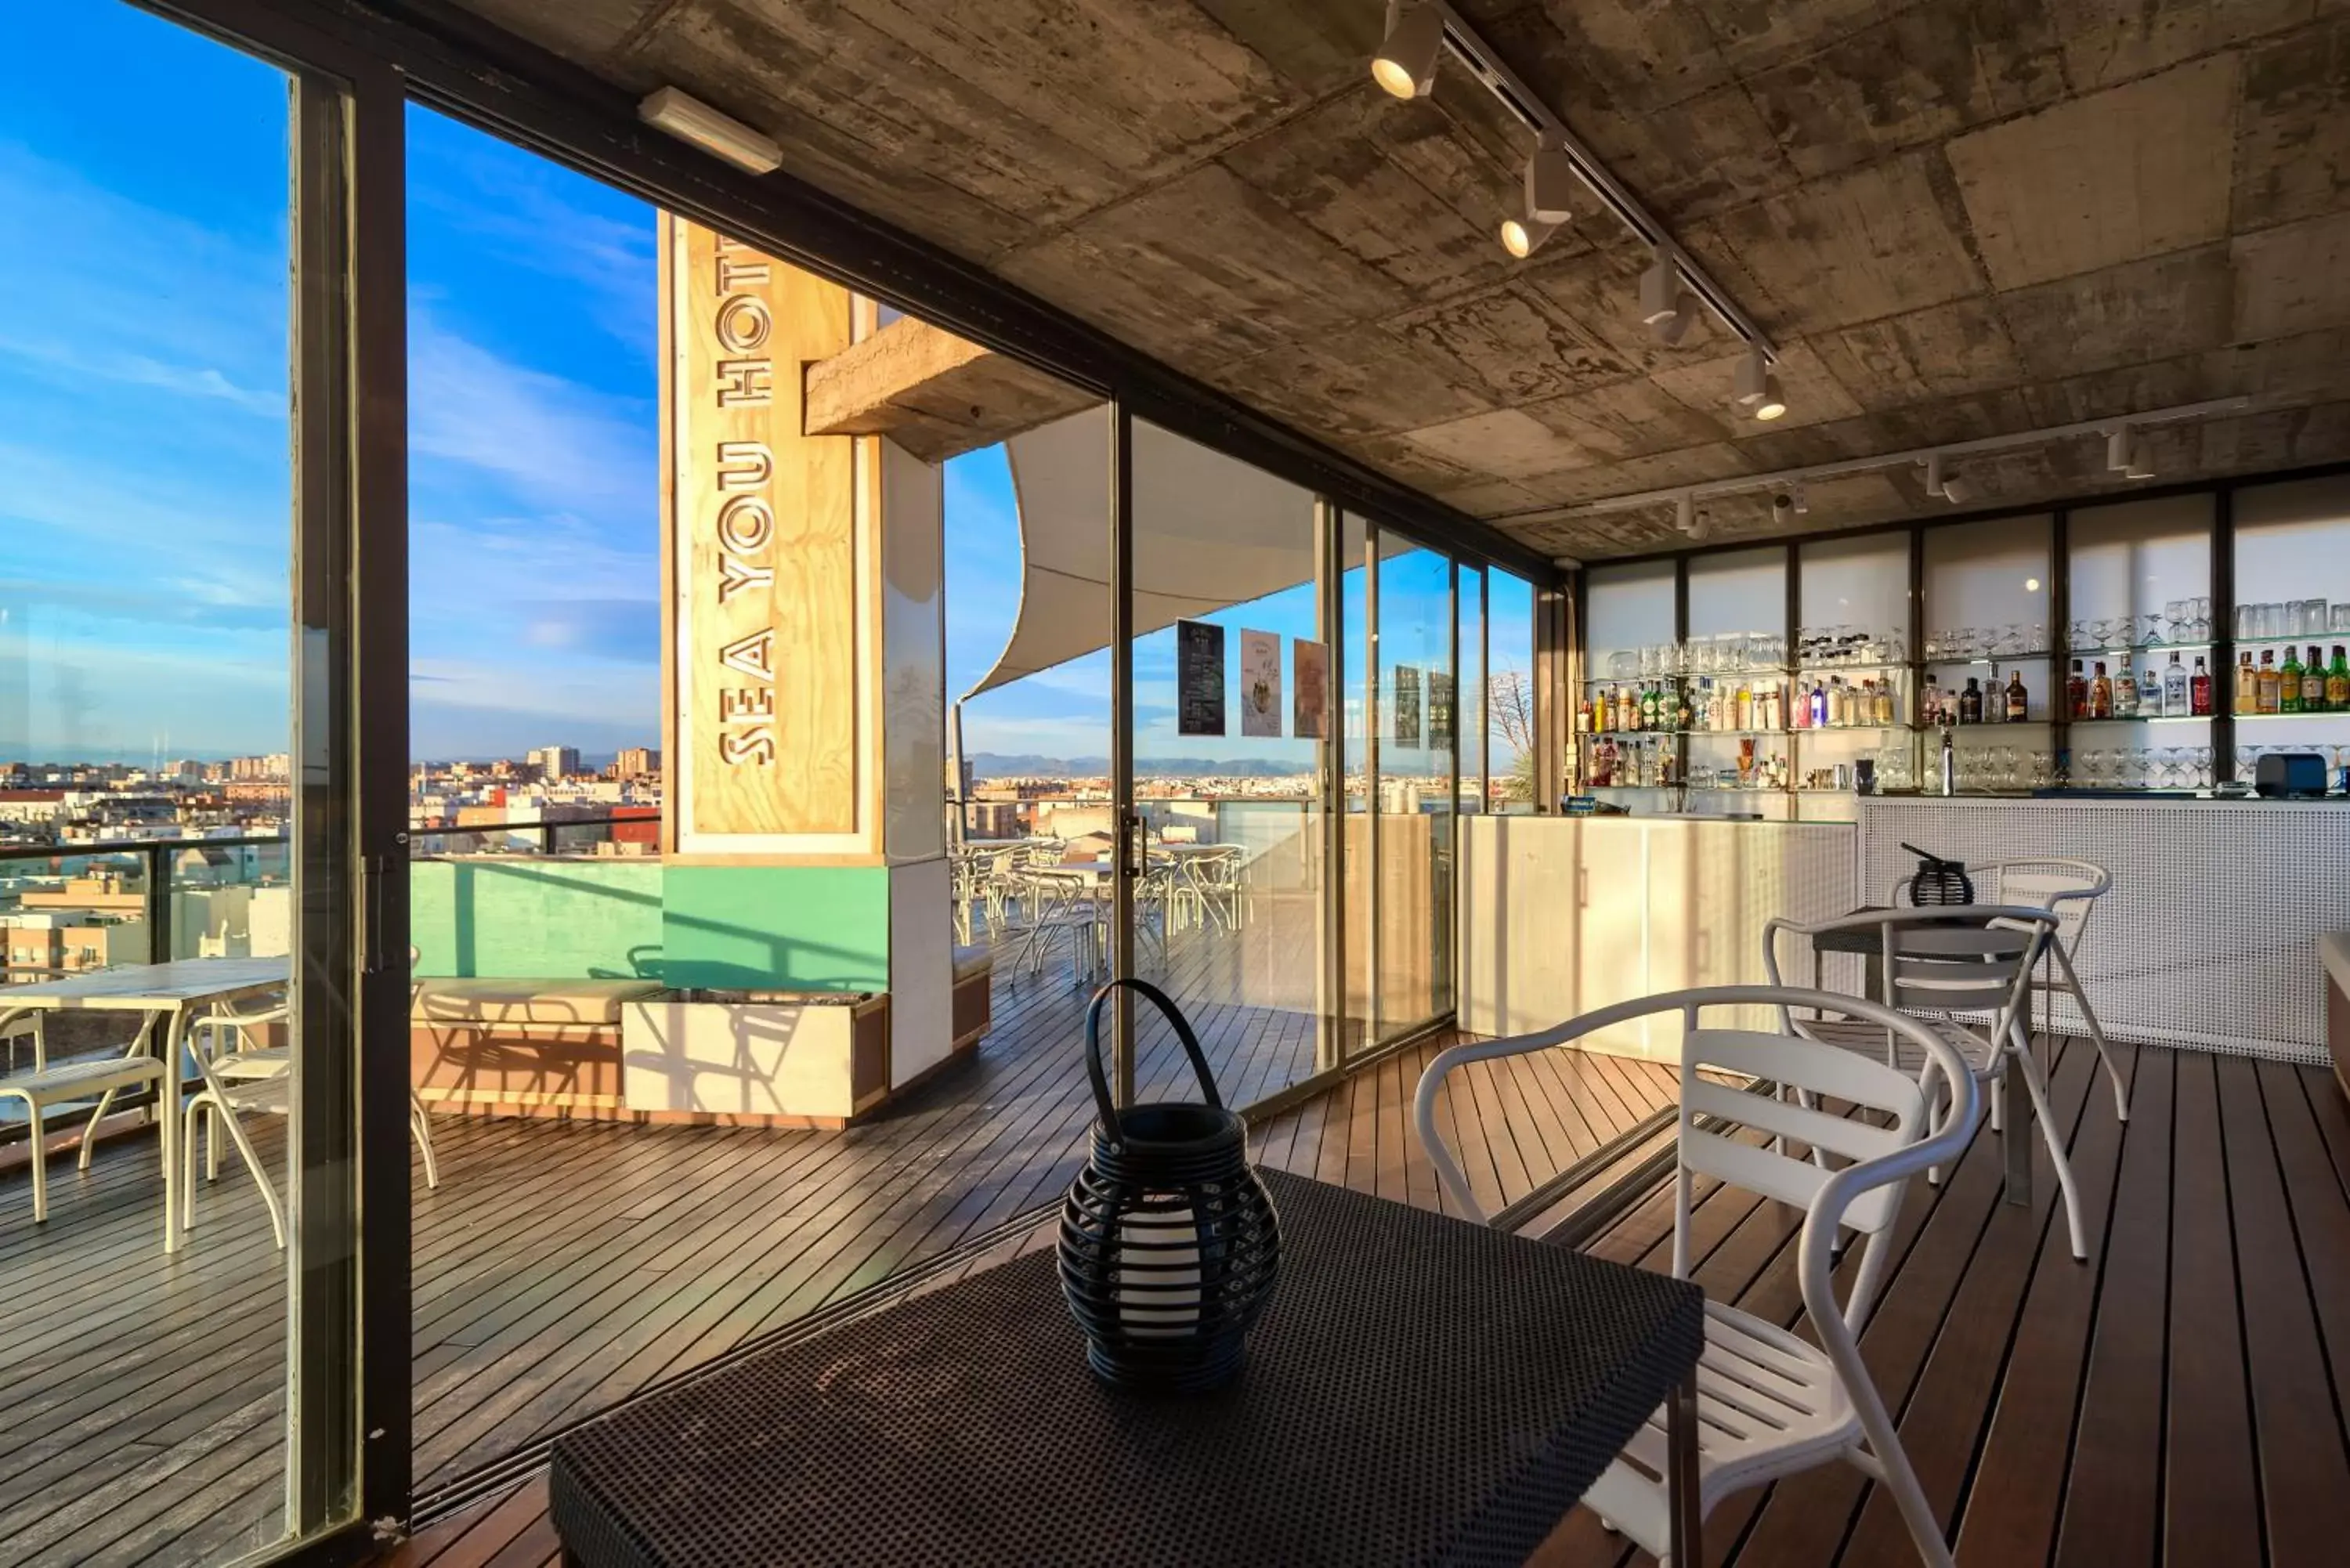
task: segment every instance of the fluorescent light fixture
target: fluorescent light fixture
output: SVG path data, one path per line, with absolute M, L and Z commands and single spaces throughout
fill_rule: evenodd
M 1565 148 L 1546 139 L 1530 157 L 1524 173 L 1524 201 L 1528 222 L 1556 225 L 1569 220 L 1573 216 L 1572 202 L 1578 178 L 1572 159 Z
M 1523 259 L 1530 255 L 1552 236 L 1561 225 L 1531 218 L 1523 219 L 1513 218 L 1504 220 L 1500 228 L 1500 237 L 1504 249 L 1514 258 Z
M 755 175 L 771 172 L 782 164 L 782 151 L 777 142 L 673 87 L 665 87 L 651 93 L 639 102 L 639 116 L 645 122 Z
M 1402 4 L 1390 0 L 1385 40 L 1370 65 L 1374 79 L 1381 88 L 1399 99 L 1425 97 L 1431 89 L 1443 39 L 1444 17 L 1433 5 Z
M 1652 265 L 1644 273 L 1640 286 L 1641 321 L 1656 327 L 1683 311 L 1685 296 L 1681 288 L 1679 270 L 1666 246 L 1659 245 L 1653 248 Z

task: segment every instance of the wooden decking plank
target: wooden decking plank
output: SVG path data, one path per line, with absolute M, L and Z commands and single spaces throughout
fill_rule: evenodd
M 2213 1059 L 2198 1054 L 2179 1058 L 2175 1102 L 2171 1279 L 2165 1463 L 2163 1551 L 2168 1561 L 2212 1568 L 2261 1562 L 2262 1551 L 2256 1439 L 2251 1414 L 2248 1377 Z
M 2233 1246 L 2235 1250 L 2269 1561 L 2276 1568 L 2303 1568 L 2339 1563 L 2350 1551 L 2350 1460 L 2291 1207 L 2278 1167 L 2278 1147 L 2252 1062 L 2238 1056 L 2215 1060 Z

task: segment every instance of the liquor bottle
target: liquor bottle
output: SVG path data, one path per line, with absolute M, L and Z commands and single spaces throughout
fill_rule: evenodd
M 1824 728 L 1827 726 L 1829 696 L 1826 681 L 1819 681 L 1814 683 L 1810 698 L 1810 723 L 1813 728 Z
M 1634 728 L 1644 731 L 1656 729 L 1659 717 L 1659 694 L 1654 685 L 1649 685 L 1642 690 Z
M 2168 706 L 2166 680 L 2149 659 L 2138 680 L 2139 711 L 2144 717 L 2160 717 L 2174 711 Z
M 2074 719 L 2085 717 L 2088 696 L 2088 684 L 2083 673 L 2083 661 L 2076 659 L 2072 661 L 2065 691 L 2066 716 Z
M 2325 701 L 2328 711 L 2350 711 L 2350 660 L 2345 660 L 2345 645 L 2334 645 L 2332 662 L 2326 673 L 2325 685 Z
M 1588 733 L 1592 732 L 1594 727 L 1594 705 L 1592 700 L 1587 697 L 1579 703 L 1576 718 L 1576 728 L 1578 732 Z
M 2288 643 L 2284 650 L 2284 659 L 2279 671 L 2280 699 L 2276 711 L 2282 713 L 2300 713 L 2303 710 L 2303 667 L 2296 649 Z
M 2325 695 L 2325 670 L 2319 647 L 2310 646 L 2303 664 L 2301 684 L 2302 712 L 2308 713 L 2326 711 L 2327 704 Z
M 2008 722 L 2025 722 L 2029 715 L 2029 696 L 2019 670 L 2012 673 L 2005 695 L 2005 716 Z
M 1965 688 L 1959 699 L 1958 722 L 1961 724 L 1971 724 L 1982 722 L 1982 699 L 1978 679 L 1970 676 L 1967 680 Z
M 2121 662 L 2120 673 L 2113 680 L 2111 715 L 2116 718 L 2132 718 L 2139 715 L 2137 684 L 2126 658 Z
M 2194 669 L 2189 680 L 2189 711 L 2192 716 L 2208 717 L 2213 713 L 2213 696 L 2211 678 L 2207 670 L 2204 656 L 2199 654 L 2195 659 Z
M 2262 649 L 2261 656 L 2261 663 L 2258 673 L 2258 712 L 2264 714 L 2273 714 L 2281 711 L 2280 673 L 2274 663 L 2274 649 Z
M 1675 728 L 1681 732 L 1687 732 L 1694 727 L 1694 719 L 1690 692 L 1686 686 L 1679 686 L 1669 694 L 1674 705 Z
M 2192 711 L 2189 696 L 2189 679 L 2182 664 L 2178 651 L 2173 650 L 2162 677 L 2163 711 L 2166 716 L 2185 716 Z
M 1591 782 L 1595 787 L 1611 787 L 1614 784 L 1619 754 L 1615 738 L 1609 736 L 1602 740 L 1595 753 Z
M 1920 724 L 1931 724 L 1939 722 L 1942 693 L 1935 674 L 1930 670 L 1926 673 L 1921 693 L 1918 716 Z
M 2241 716 L 2258 712 L 2259 680 L 2253 664 L 2253 653 L 2248 649 L 2241 653 L 2232 696 L 2232 711 Z
M 1892 691 L 1892 681 L 1889 676 L 1878 682 L 1874 718 L 1874 722 L 1881 726 L 1891 726 L 1898 722 L 1896 705 Z
M 2088 686 L 2086 716 L 2094 721 L 2112 718 L 2114 711 L 2114 690 L 2104 661 L 2095 662 L 2095 674 Z

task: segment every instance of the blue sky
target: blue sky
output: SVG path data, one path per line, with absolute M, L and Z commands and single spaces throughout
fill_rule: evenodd
M 275 68 L 111 0 L 18 9 L 0 71 L 0 759 L 210 757 L 286 749 L 289 516 L 286 78 Z M 659 645 L 655 213 L 642 202 L 425 109 L 409 111 L 412 749 L 419 758 L 507 755 L 558 741 L 596 753 L 658 741 Z M 1005 454 L 994 448 L 952 461 L 946 474 L 949 696 L 975 685 L 1003 647 L 1018 601 L 1020 561 L 1014 504 Z M 970 750 L 1097 757 L 1108 751 L 1108 659 L 1101 653 L 975 700 L 965 714 Z M 1171 632 L 1137 645 L 1139 755 L 1306 756 L 1299 742 L 1203 742 L 1174 735 Z M 1311 635 L 1311 593 L 1301 589 L 1217 616 L 1229 626 Z M 106 60 L 106 91 L 43 63 L 63 58 Z

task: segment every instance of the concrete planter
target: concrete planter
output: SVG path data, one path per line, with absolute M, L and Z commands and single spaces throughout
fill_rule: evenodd
M 622 1013 L 623 1097 L 629 1110 L 702 1118 L 839 1126 L 887 1098 L 889 1087 L 889 1000 L 874 993 L 692 990 L 663 992 L 626 1004 Z

